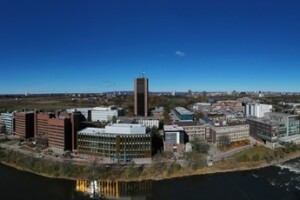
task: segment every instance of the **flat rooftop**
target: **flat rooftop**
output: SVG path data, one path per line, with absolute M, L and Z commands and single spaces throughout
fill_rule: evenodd
M 182 107 L 176 107 L 175 110 L 181 115 L 193 115 L 194 113 Z
M 164 131 L 182 131 L 185 130 L 181 127 L 176 125 L 164 125 Z
M 276 121 L 264 118 L 247 118 L 247 120 L 255 121 L 258 122 L 266 124 L 277 125 L 281 124 L 280 123 Z
M 282 142 L 289 142 L 297 140 L 300 140 L 300 134 L 294 134 L 296 135 L 282 137 L 278 139 Z
M 271 115 L 281 116 L 288 117 L 297 117 L 298 115 L 289 114 L 276 112 L 268 112 L 264 114 Z

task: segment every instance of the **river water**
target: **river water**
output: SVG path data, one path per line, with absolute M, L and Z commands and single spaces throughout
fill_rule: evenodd
M 188 177 L 162 181 L 134 182 L 130 183 L 110 182 L 92 182 L 83 180 L 73 181 L 67 180 L 51 179 L 20 171 L 14 169 L 0 164 L 0 193 L 1 199 L 8 199 L 12 200 L 25 199 L 36 200 L 34 199 L 51 200 L 62 200 L 109 199 L 171 199 L 178 200 L 184 199 L 188 200 L 193 199 L 209 200 L 214 199 L 270 199 L 274 200 L 279 199 L 287 200 L 294 199 L 300 200 L 300 159 L 296 159 L 279 165 L 260 169 L 241 172 L 225 173 Z

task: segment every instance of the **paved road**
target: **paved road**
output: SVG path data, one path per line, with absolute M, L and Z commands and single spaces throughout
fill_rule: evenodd
M 240 152 L 254 147 L 252 146 L 258 142 L 253 138 L 251 137 L 248 139 L 250 140 L 250 144 L 248 145 L 233 149 L 229 151 L 225 152 L 223 152 L 218 149 L 213 145 L 211 145 L 209 152 L 210 156 L 211 155 L 213 156 L 207 159 L 209 159 L 213 161 L 218 161 L 234 155 Z

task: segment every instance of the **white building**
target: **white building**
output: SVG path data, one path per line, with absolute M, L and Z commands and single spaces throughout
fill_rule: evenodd
M 91 119 L 93 122 L 102 121 L 111 121 L 113 117 L 113 116 L 118 117 L 118 110 L 116 108 L 112 107 L 96 107 L 92 109 L 91 114 Z
M 115 134 L 146 134 L 146 126 L 139 124 L 110 124 L 106 126 L 105 127 L 105 131 L 106 133 Z
M 264 114 L 270 112 L 272 112 L 272 105 L 256 103 L 248 103 L 247 105 L 246 103 L 245 110 L 245 116 L 248 117 L 255 117 L 260 118 L 264 117 Z
M 155 117 L 142 117 L 144 116 L 138 117 L 139 116 L 130 117 L 120 116 L 122 117 L 118 117 L 117 120 L 118 123 L 127 123 L 134 124 L 139 123 L 137 124 L 145 125 L 147 127 L 151 128 L 155 126 L 158 128 L 159 128 L 159 118 Z
M 1 121 L 5 124 L 6 128 L 6 133 L 8 134 L 12 134 L 14 132 L 15 122 L 15 114 L 13 113 L 1 113 Z

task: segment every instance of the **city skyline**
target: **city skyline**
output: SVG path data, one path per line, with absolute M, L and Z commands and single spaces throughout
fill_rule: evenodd
M 300 78 L 300 24 L 300 2 L 295 0 L 281 1 L 272 0 L 260 1 L 246 0 L 241 2 L 237 0 L 219 1 L 191 1 L 184 2 L 171 0 L 142 2 L 137 0 L 121 1 L 52 1 L 46 2 L 30 0 L 25 2 L 15 0 L 5 1 L 0 2 L 0 54 L 1 78 L 0 94 L 45 93 L 99 93 L 109 91 L 133 91 L 133 80 L 145 72 L 145 76 L 150 80 L 149 91 L 153 92 L 160 91 L 254 91 L 299 92 Z

